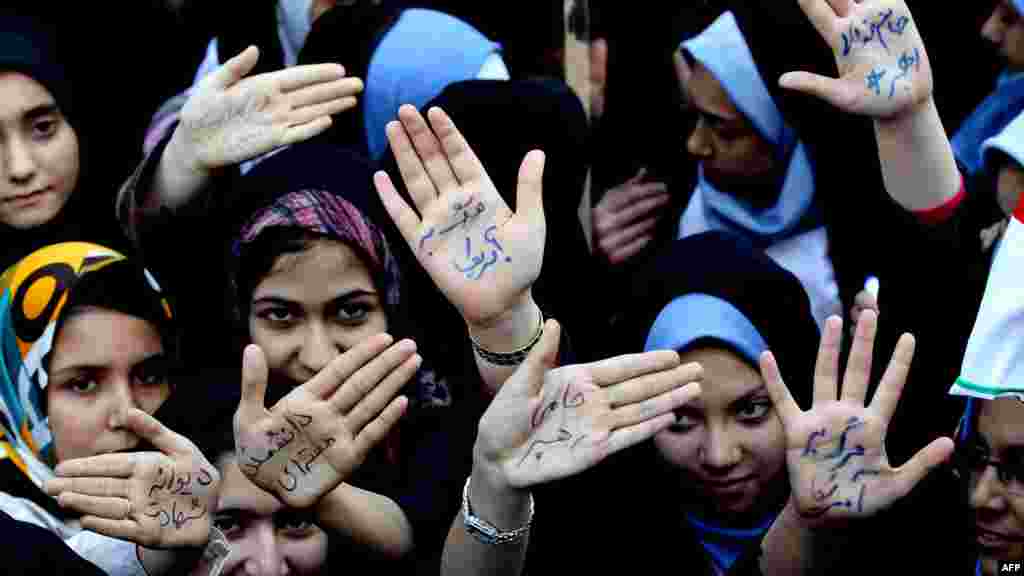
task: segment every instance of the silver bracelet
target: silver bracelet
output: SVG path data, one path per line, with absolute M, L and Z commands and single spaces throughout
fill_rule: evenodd
M 468 477 L 464 486 L 462 508 L 465 530 L 480 542 L 489 545 L 511 544 L 519 542 L 524 538 L 531 528 L 534 514 L 534 501 L 531 493 L 530 497 L 530 504 L 529 517 L 524 525 L 513 530 L 507 531 L 500 530 L 492 524 L 474 515 L 470 504 L 468 495 L 471 477 Z

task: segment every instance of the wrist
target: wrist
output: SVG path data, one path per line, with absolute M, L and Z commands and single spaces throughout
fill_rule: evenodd
M 211 176 L 211 172 L 203 167 L 189 150 L 189 145 L 183 140 L 180 124 L 173 133 L 160 159 L 158 173 L 161 203 L 171 208 L 175 208 L 186 202 L 190 195 L 203 186 L 204 182 Z
M 495 318 L 484 323 L 468 324 L 469 337 L 479 346 L 492 352 L 505 353 L 518 350 L 530 344 L 543 322 L 539 308 L 533 299 L 531 291 L 527 290 L 519 298 L 516 303 Z
M 511 486 L 500 473 L 487 466 L 475 463 L 469 479 L 468 496 L 474 515 L 488 522 L 500 530 L 513 530 L 526 524 L 530 519 L 532 497 L 529 491 Z

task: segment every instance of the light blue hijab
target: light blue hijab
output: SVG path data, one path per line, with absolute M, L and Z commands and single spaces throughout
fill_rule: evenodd
M 419 108 L 440 94 L 444 88 L 453 83 L 476 78 L 488 57 L 501 50 L 501 45 L 491 41 L 467 23 L 445 13 L 423 9 L 407 9 L 402 12 L 397 22 L 382 38 L 370 61 L 366 82 L 364 121 L 369 157 L 375 160 L 382 157 L 388 146 L 385 130 L 387 123 L 396 119 L 400 105 L 409 104 Z
M 735 105 L 751 122 L 758 133 L 775 147 L 777 159 L 788 163 L 778 201 L 767 209 L 759 210 L 734 196 L 718 190 L 705 178 L 703 164 L 699 168 L 696 193 L 702 202 L 705 227 L 700 230 L 684 230 L 680 221 L 679 237 L 710 230 L 721 230 L 736 233 L 760 244 L 773 243 L 820 225 L 820 219 L 814 204 L 815 185 L 814 170 L 804 144 L 783 117 L 758 70 L 752 53 L 732 12 L 725 12 L 698 36 L 681 43 L 680 47 L 708 69 L 721 84 Z

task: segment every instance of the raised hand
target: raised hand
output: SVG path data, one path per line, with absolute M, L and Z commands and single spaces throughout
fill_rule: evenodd
M 819 350 L 814 377 L 814 398 L 812 408 L 805 413 L 796 404 L 782 380 L 773 356 L 767 351 L 761 358 L 761 372 L 784 427 L 787 440 L 787 459 L 793 500 L 801 517 L 812 527 L 840 520 L 870 516 L 888 507 L 904 496 L 933 469 L 952 456 L 953 442 L 947 438 L 936 439 L 898 469 L 891 466 L 885 452 L 885 434 L 902 392 L 913 356 L 915 339 L 907 333 L 902 336 L 870 405 L 864 405 L 871 368 L 877 318 L 873 310 L 864 310 L 859 321 L 840 395 L 837 388 L 839 349 L 842 336 L 842 322 L 837 316 L 828 319 Z
M 590 364 L 554 368 L 557 358 L 560 329 L 556 322 L 548 320 L 541 340 L 525 361 L 500 389 L 480 421 L 474 458 L 507 486 L 522 488 L 573 475 L 587 469 L 614 453 L 648 439 L 675 422 L 674 410 L 700 395 L 701 367 L 695 363 L 681 366 L 678 355 L 671 351 L 621 356 Z
M 847 112 L 883 118 L 896 116 L 928 100 L 932 96 L 933 80 L 929 60 L 916 25 L 904 0 L 798 0 L 801 7 L 817 30 L 833 49 L 840 75 L 838 79 L 798 71 L 785 74 L 780 80 L 780 86 L 814 95 Z
M 255 47 L 250 47 L 204 78 L 197 86 L 181 112 L 180 123 L 169 147 L 182 154 L 182 159 L 194 172 L 203 173 L 249 160 L 283 146 L 309 139 L 330 127 L 332 115 L 354 107 L 363 86 L 361 79 L 344 77 L 345 70 L 337 64 L 298 66 L 246 78 L 258 62 L 259 52 Z
M 115 453 L 64 461 L 56 467 L 56 479 L 49 480 L 45 487 L 47 493 L 56 497 L 60 505 L 82 513 L 81 523 L 83 528 L 115 538 L 131 541 L 149 548 L 206 547 L 209 538 L 212 512 L 216 509 L 220 478 L 216 468 L 209 463 L 193 443 L 163 426 L 153 417 L 138 409 L 133 409 L 124 415 L 123 427 L 151 443 L 159 452 Z
M 628 260 L 644 249 L 652 240 L 655 227 L 665 214 L 664 207 L 670 202 L 666 184 L 659 182 L 645 182 L 646 169 L 641 169 L 636 175 L 624 183 L 607 191 L 600 201 L 593 209 L 594 246 L 611 264 L 616 265 Z
M 545 156 L 539 151 L 529 152 L 520 169 L 517 196 L 517 212 L 513 213 L 500 195 L 475 154 L 449 117 L 439 107 L 428 111 L 430 125 L 412 106 L 406 105 L 399 110 L 399 120 L 387 125 L 387 134 L 403 179 L 414 204 L 411 208 L 398 194 L 388 175 L 382 172 L 375 176 L 376 187 L 387 210 L 425 270 L 470 325 L 485 326 L 507 310 L 522 302 L 541 271 L 546 232 L 541 193 Z
M 348 478 L 363 462 L 371 449 L 385 437 L 406 411 L 407 398 L 395 395 L 415 374 L 421 363 L 414 342 L 406 340 L 395 344 L 388 334 L 379 334 L 339 356 L 311 380 L 293 390 L 269 410 L 264 405 L 268 373 L 265 357 L 257 346 L 249 345 L 244 352 L 241 402 L 233 420 L 239 468 L 254 484 L 275 495 L 285 504 L 294 508 L 308 508 Z

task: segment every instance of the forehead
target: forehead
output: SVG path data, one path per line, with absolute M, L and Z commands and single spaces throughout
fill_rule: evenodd
M 94 308 L 74 313 L 66 320 L 55 338 L 51 361 L 51 371 L 56 372 L 63 368 L 77 365 L 129 367 L 153 355 L 164 352 L 159 332 L 146 320 L 105 309 Z
M 217 510 L 237 510 L 244 511 L 252 515 L 265 516 L 271 516 L 283 508 L 282 504 L 273 496 L 257 487 L 245 477 L 238 467 L 236 459 L 233 455 L 225 455 L 217 462 L 222 478 L 222 482 Z
M 352 248 L 340 241 L 318 239 L 301 252 L 281 255 L 277 260 L 268 274 L 261 280 L 253 294 L 253 299 L 273 296 L 296 302 L 314 304 L 327 302 L 334 299 L 340 294 L 355 290 L 374 291 L 370 273 L 365 264 Z
M 763 381 L 758 372 L 735 353 L 724 348 L 696 348 L 680 355 L 682 363 L 699 362 L 703 368 L 703 378 L 701 384 L 701 396 L 692 404 L 705 410 L 724 409 L 737 400 L 764 387 Z
M 40 83 L 28 76 L 17 72 L 7 71 L 0 71 L 0 120 L 16 120 L 32 109 L 42 106 L 51 106 L 55 104 L 55 100 L 48 90 Z
M 978 431 L 994 449 L 1019 446 L 1024 446 L 1024 403 L 1014 398 L 1003 398 L 992 401 L 982 401 L 978 419 Z
M 695 61 L 691 67 L 686 88 L 690 101 L 703 112 L 710 113 L 729 119 L 736 118 L 741 116 L 725 89 L 715 76 L 700 62 Z

